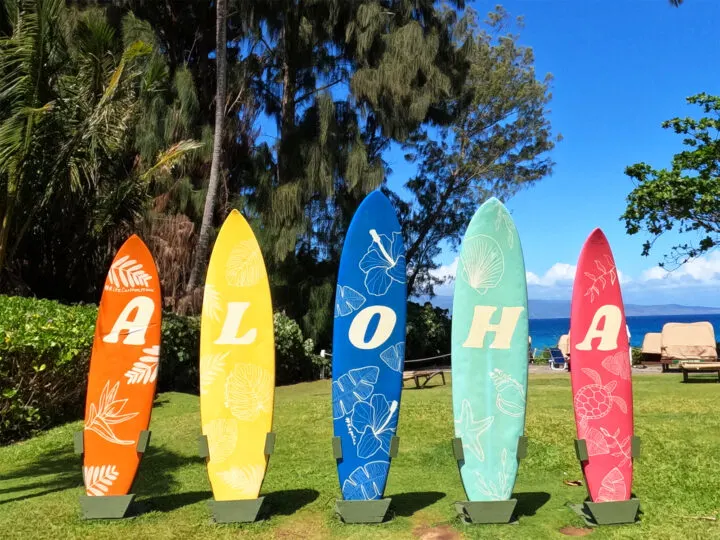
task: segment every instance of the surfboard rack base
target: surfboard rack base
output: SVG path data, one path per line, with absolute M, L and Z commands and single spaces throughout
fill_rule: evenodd
M 456 510 L 460 517 L 466 522 L 476 524 L 493 524 L 510 523 L 517 503 L 517 499 L 510 499 L 502 501 L 459 501 L 455 503 Z
M 623 501 L 597 502 L 586 501 L 581 504 L 570 505 L 570 508 L 583 518 L 587 525 L 592 526 L 635 523 L 639 522 L 638 517 L 638 513 L 640 502 L 637 498 Z
M 216 523 L 247 523 L 257 521 L 265 496 L 255 499 L 224 501 L 208 501 Z
M 139 432 L 137 444 L 136 445 L 136 449 L 138 453 L 143 454 L 147 451 L 151 435 L 151 431 L 147 430 L 143 430 Z M 78 432 L 74 432 L 74 453 L 78 455 L 84 455 L 84 431 L 80 431 Z
M 80 504 L 82 511 L 83 519 L 119 519 L 124 518 L 131 503 L 135 496 L 133 493 L 127 495 L 107 496 L 80 496 Z
M 335 511 L 340 515 L 344 523 L 380 523 L 384 520 L 391 502 L 391 498 L 373 500 L 350 500 L 336 499 Z

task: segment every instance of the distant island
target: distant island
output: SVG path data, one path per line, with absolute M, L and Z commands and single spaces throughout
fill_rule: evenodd
M 685 306 L 676 304 L 654 305 L 625 304 L 626 316 L 647 316 L 720 314 L 720 308 L 696 306 Z M 529 299 L 529 318 L 534 319 L 545 319 L 570 318 L 570 300 L 551 300 Z M 434 305 L 447 310 L 452 310 L 452 296 L 436 296 L 430 301 Z M 427 301 L 427 298 L 413 300 L 422 302 Z

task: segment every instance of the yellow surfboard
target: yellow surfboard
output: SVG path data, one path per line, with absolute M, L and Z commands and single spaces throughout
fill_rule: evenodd
M 202 431 L 207 439 L 209 455 L 207 459 L 208 472 L 215 501 L 245 500 L 258 498 L 269 458 L 264 453 L 267 434 L 272 430 L 275 378 L 275 356 L 272 306 L 268 278 L 260 248 L 249 224 L 237 210 L 233 210 L 221 228 L 210 259 L 205 287 L 201 323 L 200 366 L 200 394 Z

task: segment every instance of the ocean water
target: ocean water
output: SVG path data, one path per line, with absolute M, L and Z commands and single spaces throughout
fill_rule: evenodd
M 720 341 L 720 314 L 710 315 L 678 315 L 656 316 L 628 316 L 627 321 L 631 335 L 631 347 L 641 347 L 645 334 L 649 332 L 661 332 L 664 324 L 670 322 L 686 323 L 690 322 L 709 321 L 714 327 L 716 339 Z M 548 347 L 556 346 L 560 336 L 568 332 L 570 322 L 569 318 L 559 318 L 555 319 L 529 319 L 529 330 L 532 341 L 532 347 L 541 349 Z

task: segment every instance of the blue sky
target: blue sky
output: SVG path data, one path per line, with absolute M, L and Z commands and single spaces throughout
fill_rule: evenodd
M 569 298 L 576 260 L 583 242 L 594 227 L 601 227 L 610 241 L 622 279 L 625 302 L 647 304 L 678 303 L 688 305 L 720 306 L 720 252 L 715 252 L 668 275 L 656 267 L 662 256 L 680 237 L 671 234 L 657 242 L 649 258 L 640 256 L 645 235 L 628 236 L 619 217 L 625 209 L 625 199 L 634 184 L 623 172 L 626 166 L 643 160 L 658 168 L 668 165 L 673 154 L 681 150 L 681 137 L 659 127 L 662 121 L 676 116 L 695 115 L 697 111 L 685 104 L 685 97 L 702 92 L 720 94 L 719 64 L 720 46 L 716 27 L 720 18 L 720 2 L 713 0 L 689 0 L 679 9 L 671 8 L 666 0 L 508 0 L 502 4 L 513 16 L 524 15 L 525 26 L 521 31 L 521 43 L 534 48 L 538 76 L 548 72 L 554 75 L 551 121 L 555 130 L 564 136 L 551 155 L 556 163 L 554 174 L 507 202 L 523 242 L 530 298 Z M 388 184 L 396 190 L 413 174 L 413 167 L 405 163 L 401 151 L 395 149 L 386 156 L 393 171 Z M 455 252 L 443 252 L 441 274 L 454 271 Z M 476 2 L 474 7 L 482 13 L 489 11 L 493 4 Z M 439 294 L 452 294 L 452 284 L 440 288 Z

